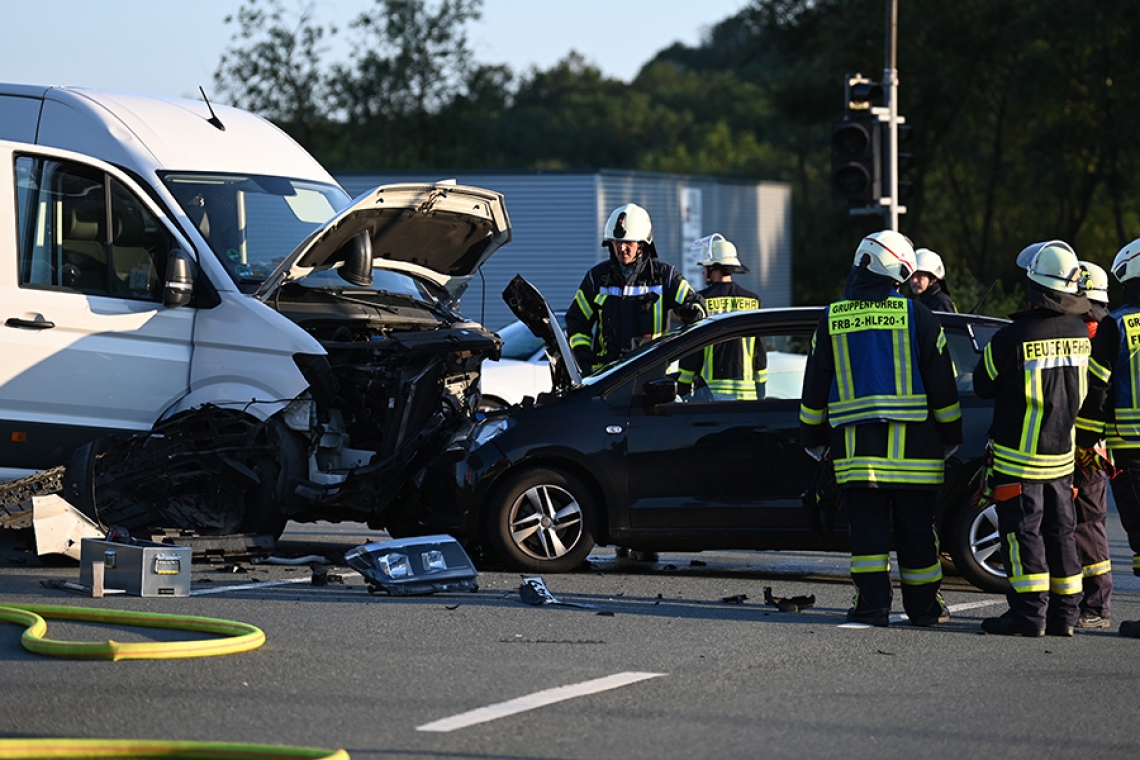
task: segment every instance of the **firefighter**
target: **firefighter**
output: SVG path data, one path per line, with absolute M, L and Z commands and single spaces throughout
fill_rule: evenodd
M 981 626 L 985 633 L 1034 637 L 1045 635 L 1071 636 L 1079 617 L 1082 574 L 1075 541 L 1075 511 L 1072 487 L 1074 466 L 1074 427 L 1087 387 L 1088 360 L 1092 345 L 1082 316 L 1090 310 L 1089 301 L 1080 290 L 1081 267 L 1071 246 L 1056 240 L 1027 246 L 1018 257 L 1017 264 L 1027 269 L 1027 309 L 1012 315 L 1012 323 L 998 331 L 987 346 L 974 371 L 974 389 L 979 397 L 996 399 L 990 435 L 993 458 L 992 484 L 1004 562 L 1012 589 L 1006 594 L 1010 609 L 1000 616 L 985 618 Z
M 1140 575 L 1140 496 L 1137 491 L 1140 486 L 1140 404 L 1136 390 L 1140 385 L 1140 370 L 1136 366 L 1136 357 L 1140 351 L 1136 346 L 1140 332 L 1140 238 L 1122 248 L 1111 265 L 1111 272 L 1124 287 L 1124 305 L 1112 311 L 1100 323 L 1094 338 L 1089 366 L 1089 393 L 1077 424 L 1078 457 L 1099 460 L 1097 446 L 1103 438 L 1111 454 L 1116 474 L 1110 484 L 1132 552 L 1132 567 L 1134 575 Z M 1140 621 L 1123 621 L 1119 629 L 1122 635 L 1140 638 Z
M 941 257 L 936 253 L 924 247 L 916 250 L 917 269 L 907 281 L 908 287 L 921 303 L 933 311 L 952 312 L 956 314 L 957 310 L 945 282 L 945 269 Z
M 1110 556 L 1107 535 L 1107 494 L 1109 479 L 1106 467 L 1108 461 L 1105 443 L 1102 438 L 1095 443 L 1092 451 L 1078 449 L 1073 480 L 1076 516 L 1075 535 L 1076 547 L 1082 567 L 1082 596 L 1079 607 L 1080 615 L 1076 624 L 1077 629 L 1101 629 L 1110 627 L 1112 581 Z M 1090 311 L 1083 316 L 1090 339 L 1095 340 L 1099 323 L 1108 313 L 1108 276 L 1104 269 L 1092 262 L 1080 261 L 1083 272 L 1082 287 L 1090 303 Z M 1078 428 L 1083 426 L 1081 417 L 1078 417 Z
M 767 362 L 766 349 L 762 338 L 746 337 L 707 346 L 702 353 L 686 357 L 681 363 L 680 381 L 683 395 L 687 395 L 695 383 L 703 385 L 714 400 L 754 400 L 764 397 L 764 389 L 767 379 Z M 703 267 L 707 287 L 700 292 L 709 314 L 760 309 L 761 301 L 759 295 L 734 282 L 733 275 L 750 271 L 739 260 L 735 245 L 717 233 L 695 242 L 694 246 L 699 252 L 699 265 Z
M 697 321 L 706 315 L 703 300 L 675 267 L 658 259 L 654 245 L 650 216 L 643 207 L 630 203 L 619 207 L 611 213 L 603 233 L 602 246 L 609 250 L 608 260 L 593 267 L 587 272 L 566 314 L 566 323 L 569 341 L 582 372 L 588 374 L 617 359 L 643 343 L 661 335 L 668 327 L 669 312 L 673 311 L 685 324 Z
M 944 480 L 944 462 L 962 442 L 962 423 L 956 384 L 946 340 L 937 317 L 921 303 L 902 297 L 897 289 L 916 269 L 916 258 L 909 240 L 890 229 L 869 235 L 858 246 L 842 300 L 832 303 L 817 327 L 805 371 L 800 420 L 801 442 L 813 459 L 833 458 L 836 481 L 849 511 L 852 578 L 856 587 L 855 605 L 847 611 L 847 621 L 887 627 L 893 595 L 889 555 L 892 526 L 901 580 L 903 605 L 911 625 L 928 627 L 949 621 L 949 613 L 939 592 L 942 576 L 935 522 L 936 492 Z

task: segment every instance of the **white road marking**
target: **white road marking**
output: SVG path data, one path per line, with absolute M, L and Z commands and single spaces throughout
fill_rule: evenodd
M 213 587 L 197 589 L 190 591 L 190 596 L 219 593 L 229 591 L 237 591 L 271 587 L 283 585 L 302 583 L 311 583 L 311 578 L 304 577 L 286 580 L 257 582 L 219 587 Z
M 989 600 L 965 603 L 947 606 L 950 612 L 956 612 L 964 610 L 986 607 L 1006 603 L 1005 597 L 998 597 Z M 860 629 L 874 627 L 870 625 L 861 623 L 844 623 L 836 626 L 842 628 L 849 628 Z M 908 620 L 908 616 L 904 613 L 895 613 L 890 616 L 889 621 L 896 624 Z
M 522 697 L 480 708 L 420 726 L 415 730 L 429 732 L 448 732 L 578 697 L 617 688 L 648 679 L 668 675 L 663 673 L 633 672 L 624 672 L 602 678 L 541 691 Z

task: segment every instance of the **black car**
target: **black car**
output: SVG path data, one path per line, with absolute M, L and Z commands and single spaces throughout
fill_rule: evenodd
M 648 551 L 693 551 L 723 549 L 848 551 L 845 512 L 840 508 L 831 525 L 813 518 L 802 497 L 819 468 L 799 444 L 800 390 L 812 336 L 825 307 L 777 308 L 717 315 L 671 333 L 583 379 L 550 309 L 530 284 L 517 277 L 504 295 L 518 316 L 548 343 L 555 391 L 491 414 L 455 439 L 421 484 L 421 500 L 405 532 L 448 532 L 470 545 L 486 546 L 511 568 L 531 572 L 567 572 L 581 563 L 597 543 Z M 981 347 L 1006 321 L 977 315 L 940 314 L 956 369 L 964 422 L 965 442 L 948 464 L 946 485 L 939 493 L 943 549 L 949 551 L 959 572 L 977 586 L 996 591 L 1006 588 L 993 511 L 971 506 L 971 478 L 980 467 L 993 405 L 973 395 L 972 375 Z M 703 400 L 699 390 L 680 398 L 676 379 L 679 360 L 711 344 L 748 336 L 764 339 L 770 367 L 762 400 Z

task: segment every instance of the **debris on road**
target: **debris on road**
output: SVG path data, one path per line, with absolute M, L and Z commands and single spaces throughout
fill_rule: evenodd
M 579 603 L 565 602 L 554 597 L 545 584 L 542 578 L 537 576 L 524 578 L 522 583 L 519 587 L 519 595 L 522 602 L 535 606 L 552 605 L 566 606 L 584 609 L 598 609 L 594 605 Z
M 786 598 L 773 596 L 771 587 L 763 587 L 765 601 L 768 605 L 777 607 L 780 612 L 799 612 L 811 608 L 815 602 L 815 598 L 814 594 L 809 596 L 795 596 Z

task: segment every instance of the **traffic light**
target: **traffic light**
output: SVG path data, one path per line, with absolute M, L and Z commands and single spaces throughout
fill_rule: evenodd
M 910 125 L 899 123 L 896 128 L 897 142 L 897 167 L 899 174 L 899 178 L 897 182 L 899 200 L 909 197 L 912 187 L 912 182 L 903 178 L 906 170 L 913 165 L 913 154 L 909 152 L 903 152 L 906 148 L 908 142 L 913 141 L 913 129 Z
M 845 78 L 845 119 L 832 125 L 832 167 L 831 180 L 833 197 L 845 199 L 853 206 L 874 205 L 883 194 L 883 179 L 890 175 L 884 170 L 883 161 L 885 142 L 879 117 L 873 113 L 873 106 L 884 97 L 881 85 L 859 74 L 852 74 Z
M 832 124 L 832 193 L 834 197 L 845 199 L 854 205 L 874 204 L 881 195 L 882 178 L 884 174 L 882 163 L 882 130 L 878 118 L 868 112 L 864 114 L 849 115 L 845 121 Z

